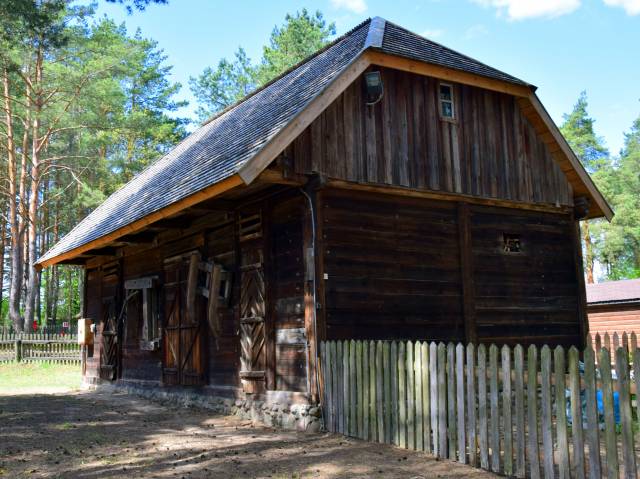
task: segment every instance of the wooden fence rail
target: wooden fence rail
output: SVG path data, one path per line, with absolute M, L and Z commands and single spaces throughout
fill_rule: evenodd
M 640 401 L 631 401 L 640 384 L 640 352 L 634 339 L 615 348 L 613 358 L 609 349 L 603 347 L 595 351 L 591 345 L 584 350 L 530 346 L 526 349 L 519 345 L 515 347 L 391 341 L 328 341 L 320 344 L 324 391 L 323 413 L 327 430 L 371 441 L 396 444 L 401 447 L 423 451 L 509 476 L 539 478 L 601 478 L 636 478 L 638 462 L 635 446 L 640 423 Z
M 81 364 L 80 346 L 77 343 L 77 338 L 73 336 L 47 335 L 30 334 L 16 335 L 0 335 L 0 362 L 20 361 L 31 362 L 50 362 L 66 364 Z

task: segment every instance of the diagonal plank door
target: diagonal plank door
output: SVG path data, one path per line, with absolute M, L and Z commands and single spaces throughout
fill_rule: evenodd
M 248 393 L 261 392 L 265 387 L 266 353 L 265 349 L 266 333 L 265 327 L 266 307 L 266 295 L 264 265 L 264 244 L 262 226 L 262 218 L 260 213 L 244 214 L 240 213 L 238 219 L 238 225 L 241 261 L 240 276 L 240 324 L 241 366 L 240 377 L 242 381 L 244 391 Z
M 188 287 L 190 272 L 195 261 L 195 268 L 199 257 L 195 258 L 190 255 L 186 256 L 170 263 L 165 264 L 165 272 L 164 295 L 165 300 L 164 353 L 162 380 L 164 385 L 201 385 L 205 383 L 205 367 L 203 343 L 205 331 L 203 319 L 205 315 L 203 301 L 200 295 L 191 294 Z

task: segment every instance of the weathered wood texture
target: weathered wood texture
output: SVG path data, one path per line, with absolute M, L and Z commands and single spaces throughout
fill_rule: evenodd
M 398 339 L 463 340 L 470 334 L 465 329 L 464 314 L 475 319 L 473 335 L 481 342 L 523 343 L 580 345 L 576 298 L 577 284 L 571 239 L 572 223 L 569 216 L 474 205 L 468 208 L 469 219 L 460 226 L 468 228 L 467 241 L 471 249 L 466 268 L 474 287 L 463 288 L 460 247 L 459 216 L 456 203 L 329 189 L 323 193 L 323 250 L 325 265 L 325 307 L 327 339 Z M 520 253 L 504 252 L 504 234 L 518 236 L 521 247 Z M 474 297 L 463 303 L 463 293 Z
M 272 339 L 275 347 L 275 374 L 276 380 L 275 389 L 287 391 L 306 391 L 307 387 L 304 280 L 303 241 L 303 221 L 305 213 L 305 204 L 302 197 L 298 196 L 275 204 L 270 212 L 271 244 L 271 254 L 268 266 L 270 271 L 268 279 L 271 283 L 269 300 L 271 310 L 273 329 Z
M 239 240 L 240 231 L 234 215 L 226 211 L 204 210 L 193 219 L 173 219 L 169 230 L 157 232 L 156 240 L 143 245 L 126 246 L 121 249 L 122 259 L 118 262 L 92 268 L 87 273 L 87 317 L 96 321 L 97 329 L 93 354 L 87 360 L 87 376 L 98 378 L 105 339 L 103 334 L 105 315 L 118 316 L 122 307 L 124 281 L 151 276 L 157 278 L 160 325 L 163 340 L 159 348 L 142 349 L 140 345 L 143 325 L 141 295 L 134 295 L 127 303 L 121 335 L 109 336 L 107 344 L 114 353 L 109 357 L 122 361 L 121 378 L 125 380 L 161 383 L 163 358 L 170 349 L 166 337 L 179 328 L 180 316 L 174 314 L 173 307 L 179 307 L 186 319 L 186 271 L 180 280 L 166 277 L 165 260 L 196 251 L 203 261 L 213 261 L 233 276 L 229 302 L 220 301 L 217 310 L 221 332 L 216 338 L 205 326 L 200 330 L 198 358 L 203 383 L 216 386 L 240 388 L 241 384 L 240 314 L 248 318 L 246 329 L 253 329 L 257 302 L 248 303 L 247 293 L 252 292 L 252 299 L 260 302 L 260 313 L 264 318 L 254 344 L 256 364 L 252 372 L 265 371 L 268 390 L 303 392 L 307 390 L 307 357 L 304 302 L 303 226 L 307 204 L 300 192 L 286 192 L 244 207 L 246 211 L 260 204 L 267 237 L 250 237 L 244 241 Z M 164 301 L 164 294 L 175 285 L 176 281 L 185 283 L 180 299 L 182 306 L 172 303 L 176 296 L 171 292 L 171 300 Z M 206 316 L 206 299 L 198 292 L 194 299 L 201 307 L 196 310 L 198 323 Z M 245 277 L 245 312 L 240 309 L 243 273 Z M 185 353 L 191 350 L 190 338 L 184 337 Z M 174 360 L 169 369 L 177 369 L 180 358 L 172 356 Z M 103 363 L 103 374 L 112 377 L 115 369 L 106 370 Z M 177 342 L 172 346 L 176 356 L 180 355 Z M 175 323 L 166 324 L 171 317 Z M 261 279 L 256 290 L 256 279 Z
M 377 436 L 373 427 L 378 413 L 392 416 L 390 442 L 401 447 L 424 451 L 510 477 L 589 477 L 636 478 L 638 432 L 633 415 L 629 350 L 618 347 L 612 357 L 606 348 L 597 352 L 600 359 L 597 370 L 591 345 L 586 350 L 529 346 L 526 356 L 522 345 L 497 347 L 494 343 L 487 349 L 485 345 L 467 345 L 466 352 L 462 344 L 401 341 L 352 341 L 346 342 L 352 352 L 350 379 L 347 409 L 335 415 L 344 396 L 332 393 L 324 395 L 325 424 L 328 430 L 372 441 L 384 441 L 387 436 L 385 423 L 383 433 Z M 379 358 L 370 376 L 384 383 L 388 391 L 373 402 L 368 394 L 371 379 L 360 378 L 360 370 L 367 371 L 362 352 L 368 350 Z M 325 353 L 323 370 L 327 381 L 343 361 L 332 353 L 341 342 L 325 341 L 320 344 Z M 417 385 L 418 377 L 420 384 L 432 384 L 430 402 L 431 420 L 416 427 L 416 420 L 425 412 Z M 346 417 L 356 426 L 352 429 L 339 429 Z M 584 357 L 584 372 L 578 366 L 578 357 Z M 640 350 L 636 348 L 631 356 L 640 361 Z M 585 387 L 585 402 L 581 400 L 580 385 Z M 382 378 L 390 371 L 393 377 L 391 381 Z M 380 348 L 392 354 L 376 355 Z M 598 391 L 600 406 L 596 406 L 596 386 Z
M 293 170 L 300 174 L 320 172 L 332 178 L 362 183 L 383 184 L 524 202 L 567 205 L 572 204 L 572 193 L 567 179 L 552 158 L 548 148 L 521 111 L 515 97 L 470 86 L 453 84 L 456 120 L 450 121 L 440 120 L 437 79 L 385 68 L 374 68 L 381 71 L 385 90 L 382 101 L 373 106 L 365 106 L 361 80 L 354 82 L 287 148 L 286 154 L 293 159 Z
M 471 210 L 471 235 L 474 278 L 476 335 L 480 342 L 563 345 L 582 346 L 578 309 L 578 279 L 576 275 L 571 237 L 573 224 L 569 216 L 540 213 L 526 213 L 507 209 L 473 206 Z M 513 235 L 519 238 L 521 251 L 517 253 L 505 252 L 504 235 Z

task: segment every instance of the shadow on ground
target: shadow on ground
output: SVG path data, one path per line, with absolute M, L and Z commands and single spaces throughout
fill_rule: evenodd
M 426 454 L 402 450 L 391 446 L 368 443 L 335 435 L 298 433 L 257 427 L 234 417 L 214 415 L 209 411 L 168 406 L 120 393 L 79 392 L 66 394 L 7 396 L 0 396 L 0 477 L 46 477 L 101 478 L 107 477 L 262 478 L 361 478 L 468 477 L 487 478 L 493 475 L 448 461 L 438 461 Z

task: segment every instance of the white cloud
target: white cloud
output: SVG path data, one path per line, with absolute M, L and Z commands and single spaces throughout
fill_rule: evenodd
M 625 10 L 628 15 L 636 15 L 640 14 L 640 0 L 604 0 L 604 3 L 609 6 L 621 7 Z
M 490 31 L 482 24 L 477 24 L 470 27 L 465 31 L 464 35 L 464 39 L 468 40 L 473 39 L 487 35 Z
M 427 38 L 434 39 L 440 37 L 444 34 L 444 30 L 440 29 L 427 29 L 420 33 L 420 35 Z
M 359 14 L 364 13 L 368 8 L 366 4 L 365 0 L 331 0 L 331 4 L 334 8 L 339 9 L 346 9 L 352 12 Z
M 521 20 L 529 18 L 543 17 L 550 18 L 556 17 L 570 13 L 580 7 L 581 0 L 471 0 L 485 7 L 493 7 L 497 9 L 499 16 L 506 15 L 509 20 Z M 605 1 L 630 3 L 639 0 L 605 0 Z

